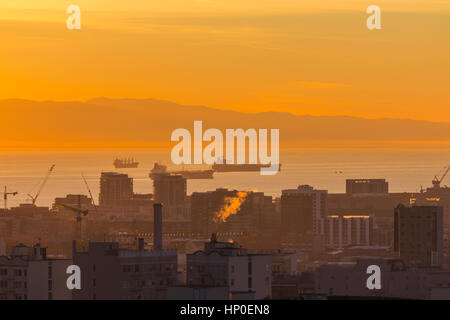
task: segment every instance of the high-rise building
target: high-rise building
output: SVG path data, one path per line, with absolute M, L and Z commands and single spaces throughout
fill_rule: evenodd
M 187 181 L 182 175 L 172 174 L 157 174 L 153 176 L 154 199 L 155 203 L 163 203 L 164 217 L 165 220 L 189 220 L 189 206 L 187 200 Z
M 316 190 L 312 187 L 308 185 L 302 185 L 295 189 L 283 190 L 281 198 L 281 208 L 282 230 L 283 232 L 304 233 L 312 232 L 318 235 L 320 219 L 326 217 L 328 214 L 328 206 L 327 202 L 328 190 Z
M 421 267 L 442 266 L 443 262 L 443 208 L 436 206 L 415 206 L 407 207 L 403 205 L 398 205 L 394 212 L 394 249 L 398 254 L 408 265 Z
M 121 174 L 113 172 L 102 172 L 100 182 L 100 187 L 99 204 L 107 206 L 115 206 L 120 205 L 124 201 L 133 199 L 133 179 L 126 174 Z

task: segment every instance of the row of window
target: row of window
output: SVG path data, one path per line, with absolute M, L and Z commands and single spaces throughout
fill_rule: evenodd
M 27 270 L 25 269 L 13 269 L 13 275 L 16 276 L 27 276 Z M 8 276 L 8 269 L 6 268 L 0 268 L 0 276 Z
M 122 288 L 126 289 L 137 288 L 149 288 L 153 286 L 159 285 L 161 286 L 174 284 L 174 280 L 173 282 L 172 279 L 162 279 L 158 281 L 147 281 L 143 280 L 129 281 L 123 281 L 122 284 Z
M 170 271 L 175 269 L 175 264 L 168 264 L 164 265 L 160 264 L 154 264 L 142 265 L 137 264 L 133 265 L 123 265 L 122 268 L 122 272 L 127 272 L 125 273 L 133 272 L 158 271 Z

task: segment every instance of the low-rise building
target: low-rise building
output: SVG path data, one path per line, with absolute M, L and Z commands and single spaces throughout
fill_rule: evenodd
M 369 297 L 386 298 L 409 299 L 432 299 L 437 296 L 440 299 L 450 299 L 450 295 L 446 294 L 450 291 L 450 285 L 448 281 L 450 274 L 450 269 L 432 268 L 420 268 L 408 267 L 402 260 L 388 259 L 366 259 L 351 263 L 339 263 L 320 266 L 315 273 L 315 293 L 325 295 L 329 297 Z M 380 273 L 381 289 L 369 289 L 366 282 L 372 273 L 367 273 L 368 267 L 374 265 L 380 267 Z
M 271 297 L 272 276 L 272 255 L 268 254 L 251 254 L 245 249 L 238 247 L 237 243 L 222 242 L 218 242 L 214 234 L 210 242 L 205 243 L 205 247 L 204 251 L 198 251 L 192 254 L 187 255 L 187 286 L 214 286 L 221 287 L 225 286 L 229 288 L 230 293 L 254 292 L 255 299 L 263 299 Z
M 39 244 L 32 247 L 28 247 L 22 244 L 20 244 L 12 248 L 10 256 L 0 256 L 0 300 L 70 300 L 72 295 L 66 284 L 67 278 L 66 269 L 72 264 L 72 260 L 61 257 L 55 257 L 47 256 L 46 252 L 46 248 L 41 248 Z

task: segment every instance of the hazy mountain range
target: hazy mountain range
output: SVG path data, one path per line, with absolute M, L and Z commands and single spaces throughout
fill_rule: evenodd
M 317 142 L 326 141 L 450 141 L 450 123 L 422 121 L 403 119 L 367 119 L 343 116 L 323 116 L 295 115 L 283 112 L 266 112 L 253 114 L 222 110 L 201 106 L 186 106 L 164 101 L 149 99 L 142 100 L 134 99 L 114 99 L 98 98 L 83 102 L 58 102 L 50 101 L 38 102 L 18 99 L 0 100 L 0 122 L 1 142 L 29 142 L 90 142 L 94 141 L 117 142 L 170 142 L 171 132 L 177 128 L 186 128 L 193 132 L 193 120 L 202 120 L 205 128 L 216 128 L 220 129 L 231 128 L 280 128 L 280 139 L 282 143 L 294 145 L 302 141 Z

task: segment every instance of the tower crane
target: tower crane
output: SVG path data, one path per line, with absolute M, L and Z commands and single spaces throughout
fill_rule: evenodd
M 438 189 L 442 186 L 441 185 L 442 182 L 445 178 L 449 172 L 450 170 L 450 166 L 448 166 L 445 171 L 441 178 L 439 179 L 436 175 L 432 182 L 433 188 Z
M 78 199 L 78 206 L 76 207 L 64 204 L 59 205 L 75 213 L 76 215 L 76 230 L 77 234 L 76 236 L 78 241 L 82 242 L 82 217 L 87 215 L 88 214 L 88 210 L 87 209 L 83 210 L 81 207 L 81 197 L 79 194 Z
M 36 201 L 38 198 L 47 181 L 53 170 L 55 166 L 56 165 L 52 165 L 44 178 L 37 191 L 35 195 L 28 194 L 28 196 L 31 200 L 33 205 L 35 205 Z
M 94 198 L 91 191 L 86 179 L 83 173 L 81 173 L 82 178 L 85 184 L 89 194 L 90 195 L 92 204 L 96 212 L 97 212 L 97 209 L 95 203 Z
M 8 196 L 15 196 L 19 193 L 17 192 L 8 192 L 7 190 L 7 186 L 4 187 L 4 192 L 1 194 L 3 194 L 4 202 L 4 207 L 6 211 L 7 209 L 7 202 Z

